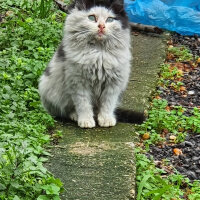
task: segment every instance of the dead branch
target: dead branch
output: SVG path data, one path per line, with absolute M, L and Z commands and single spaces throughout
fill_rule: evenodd
M 148 32 L 157 33 L 159 34 L 163 32 L 163 30 L 155 26 L 145 25 L 144 24 L 129 22 L 131 23 L 129 23 L 133 31 L 134 30 L 143 31 Z
M 60 10 L 66 13 L 69 13 L 69 11 L 68 7 L 63 1 L 59 0 L 54 0 L 54 1 Z

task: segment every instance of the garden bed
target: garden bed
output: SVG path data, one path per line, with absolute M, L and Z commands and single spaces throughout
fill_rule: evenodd
M 136 154 L 138 174 L 137 176 L 138 194 L 138 199 L 191 199 L 191 200 L 200 198 L 200 147 L 199 143 L 200 137 L 200 103 L 199 99 L 200 89 L 199 85 L 200 75 L 200 62 L 198 48 L 192 44 L 198 44 L 199 40 L 198 36 L 192 37 L 184 37 L 174 33 L 168 43 L 168 49 L 166 59 L 158 83 L 158 90 L 152 102 L 152 105 L 149 111 L 149 116 L 146 122 L 139 127 L 138 131 L 141 135 L 141 142 L 137 144 L 140 148 L 136 150 L 139 155 Z M 187 44 L 187 48 L 181 44 Z
M 54 126 L 54 120 L 44 110 L 41 105 L 37 89 L 38 85 L 38 79 L 43 71 L 60 41 L 62 33 L 62 26 L 66 15 L 55 9 L 51 1 L 31 1 L 11 0 L 9 1 L 1 1 L 0 6 L 0 80 L 1 84 L 0 93 L 0 141 L 0 199 L 4 200 L 35 199 L 41 200 L 48 199 L 59 199 L 59 193 L 62 187 L 62 183 L 59 179 L 55 179 L 46 169 L 43 164 L 47 159 L 48 153 L 44 150 L 45 145 L 49 143 L 50 138 L 47 134 L 48 128 Z

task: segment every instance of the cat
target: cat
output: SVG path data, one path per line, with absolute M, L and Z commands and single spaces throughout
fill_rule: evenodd
M 118 104 L 120 95 L 122 94 L 126 87 L 129 79 L 131 55 L 130 46 L 130 32 L 128 18 L 124 10 L 123 0 L 77 0 L 69 6 L 70 10 L 65 22 L 64 29 L 64 36 L 61 43 L 39 81 L 39 91 L 44 108 L 52 115 L 57 117 L 68 118 L 77 122 L 79 127 L 86 128 L 91 128 L 96 126 L 96 120 L 99 126 L 104 127 L 116 126 L 116 121 L 115 111 Z

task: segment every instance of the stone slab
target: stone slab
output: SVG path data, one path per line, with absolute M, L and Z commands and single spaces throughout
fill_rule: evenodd
M 134 182 L 135 174 L 134 155 L 133 151 L 134 145 L 132 142 L 123 143 L 117 142 L 74 142 L 76 143 L 69 144 L 62 146 L 58 147 L 55 146 L 52 150 L 54 157 L 54 162 L 49 163 L 48 168 L 54 170 L 54 175 L 61 178 L 61 179 L 65 184 L 65 193 L 61 195 L 61 199 L 74 200 L 129 200 L 134 199 L 134 194 L 135 180 Z M 54 167 L 54 163 L 56 163 L 56 167 L 60 167 L 55 170 Z
M 117 123 L 116 127 L 106 128 L 97 127 L 93 129 L 81 129 L 74 123 L 67 122 L 65 123 L 57 123 L 56 130 L 62 130 L 63 134 L 63 138 L 57 146 L 56 145 L 49 149 L 52 155 L 49 160 L 46 166 L 55 176 L 61 179 L 64 184 L 65 192 L 61 195 L 61 199 L 66 200 L 130 200 L 135 198 L 135 178 L 134 143 L 138 138 L 136 133 L 134 124 L 129 124 Z M 133 36 L 132 48 L 133 46 L 133 54 L 132 71 L 128 87 L 124 95 L 121 107 L 128 109 L 140 111 L 144 110 L 148 105 L 148 100 L 155 89 L 157 75 L 163 62 L 165 55 L 165 42 L 163 42 L 163 36 L 159 37 L 156 37 L 140 34 L 137 36 Z

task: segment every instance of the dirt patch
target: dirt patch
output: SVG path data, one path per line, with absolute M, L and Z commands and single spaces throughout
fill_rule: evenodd
M 89 143 L 77 142 L 74 144 L 70 145 L 70 147 L 69 152 L 71 153 L 87 156 L 92 156 L 98 153 L 112 149 L 113 149 L 109 144 L 103 143 Z

